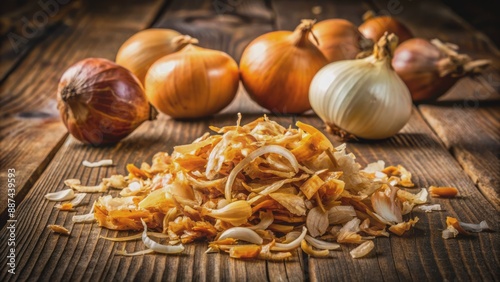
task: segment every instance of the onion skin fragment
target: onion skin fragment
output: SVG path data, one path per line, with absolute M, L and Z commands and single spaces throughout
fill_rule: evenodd
M 231 201 L 231 192 L 232 186 L 237 175 L 243 168 L 258 157 L 265 154 L 270 153 L 274 153 L 279 154 L 287 159 L 291 164 L 295 172 L 298 172 L 299 168 L 298 167 L 298 163 L 294 155 L 290 151 L 285 148 L 281 146 L 275 145 L 270 145 L 264 146 L 256 150 L 251 153 L 241 161 L 236 166 L 231 172 L 226 183 L 225 188 L 225 194 L 226 200 Z
M 248 259 L 257 258 L 259 255 L 262 249 L 262 247 L 258 245 L 242 245 L 238 246 L 230 247 L 229 252 L 230 257 L 235 258 Z
M 367 256 L 373 249 L 374 247 L 374 242 L 371 240 L 367 241 L 366 241 L 351 251 L 350 253 L 353 258 L 359 258 Z
M 271 248 L 272 251 L 288 251 L 293 250 L 299 247 L 302 241 L 305 237 L 307 233 L 307 228 L 304 226 L 302 230 L 302 232 L 299 237 L 296 238 L 296 239 L 289 243 L 283 244 L 277 243 L 273 246 Z
M 307 240 L 302 240 L 301 244 L 301 248 L 304 252 L 313 257 L 328 257 L 329 255 L 329 251 L 327 250 L 315 250 L 305 241 Z
M 249 242 L 250 243 L 258 244 L 262 244 L 263 240 L 256 232 L 251 229 L 243 227 L 234 227 L 229 229 L 228 229 L 222 233 L 221 234 L 218 239 L 219 242 L 219 240 L 223 240 L 228 238 L 232 238 Z
M 442 187 L 430 186 L 428 189 L 432 197 L 452 198 L 458 195 L 458 189 L 454 187 Z
M 144 228 L 144 230 L 142 234 L 142 240 L 145 246 L 154 251 L 158 253 L 171 254 L 175 254 L 180 253 L 184 251 L 184 246 L 181 244 L 173 246 L 160 244 L 154 241 L 148 237 L 147 226 L 143 219 L 141 219 L 142 224 Z
M 45 195 L 45 198 L 50 201 L 64 201 L 73 199 L 75 196 L 74 191 L 71 189 L 64 189 L 66 190 L 56 191 L 58 192 L 49 193 Z
M 60 225 L 48 225 L 47 228 L 51 229 L 53 232 L 59 234 L 68 236 L 70 235 L 70 231 L 66 228 Z

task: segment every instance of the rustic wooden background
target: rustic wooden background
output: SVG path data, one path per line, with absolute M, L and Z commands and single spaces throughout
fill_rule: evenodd
M 81 178 L 84 184 L 95 185 L 101 178 L 117 173 L 125 173 L 125 164 L 147 162 L 158 151 L 171 151 L 173 146 L 190 142 L 208 130 L 208 125 L 222 126 L 236 123 L 236 112 L 241 112 L 246 122 L 261 116 L 265 111 L 249 99 L 241 86 L 236 100 L 220 114 L 197 122 L 175 121 L 163 115 L 157 121 L 145 123 L 133 134 L 114 147 L 94 148 L 80 144 L 68 134 L 55 109 L 55 97 L 58 80 L 65 69 L 77 61 L 87 57 L 101 57 L 113 59 L 120 45 L 130 36 L 139 30 L 150 27 L 171 28 L 198 38 L 201 46 L 225 51 L 238 60 L 245 46 L 258 35 L 277 29 L 293 29 L 302 18 L 324 19 L 340 16 L 360 25 L 362 14 L 369 9 L 389 11 L 388 1 L 355 1 L 215 0 L 81 1 L 73 0 L 58 6 L 58 11 L 37 28 L 38 33 L 25 36 L 16 51 L 8 37 L 10 33 L 22 34 L 22 16 L 30 20 L 42 8 L 27 3 L 21 6 L 7 6 L 13 13 L 3 13 L 0 19 L 1 40 L 0 45 L 0 151 L 1 219 L 0 244 L 2 269 L 0 280 L 164 280 L 238 281 L 285 280 L 340 281 L 389 280 L 500 280 L 499 270 L 500 150 L 499 125 L 500 53 L 490 40 L 440 2 L 432 1 L 399 1 L 403 11 L 393 15 L 409 26 L 417 37 L 436 38 L 458 44 L 462 51 L 476 58 L 491 58 L 495 65 L 485 74 L 474 79 L 463 79 L 436 103 L 415 105 L 410 122 L 397 136 L 381 142 L 352 143 L 347 146 L 363 164 L 381 159 L 390 164 L 402 164 L 412 172 L 417 186 L 448 185 L 458 187 L 461 196 L 453 200 L 431 199 L 431 203 L 440 203 L 446 211 L 427 214 L 417 210 L 411 213 L 421 218 L 416 228 L 401 237 L 393 236 L 376 240 L 376 255 L 353 261 L 348 252 L 354 246 L 344 246 L 329 259 L 309 258 L 298 250 L 294 259 L 284 262 L 248 261 L 234 260 L 223 254 L 204 254 L 206 244 L 190 244 L 182 256 L 149 255 L 131 258 L 113 256 L 121 244 L 96 239 L 100 236 L 115 236 L 129 234 L 99 228 L 96 224 L 71 224 L 71 218 L 76 212 L 56 212 L 53 203 L 44 200 L 45 193 L 63 189 L 63 181 L 68 178 Z M 17 275 L 11 275 L 6 272 L 7 237 L 6 188 L 7 168 L 16 168 Z M 446 241 L 440 237 L 447 216 L 454 216 L 465 222 L 487 221 L 497 231 Z M 322 128 L 322 122 L 312 113 L 302 115 L 272 116 L 275 121 L 287 126 L 300 120 Z M 105 168 L 85 168 L 80 165 L 83 160 L 97 160 L 111 157 L 117 166 Z M 47 224 L 60 224 L 71 228 L 71 237 L 54 236 L 46 228 Z M 87 213 L 98 194 L 87 197 L 88 206 L 78 208 L 76 214 Z M 127 251 L 142 250 L 142 242 L 127 243 Z M 314 6 L 321 6 L 321 14 L 312 14 Z

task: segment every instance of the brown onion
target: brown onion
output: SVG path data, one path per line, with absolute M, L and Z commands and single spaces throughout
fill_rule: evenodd
M 237 63 L 229 55 L 223 52 L 204 48 L 189 44 L 181 50 L 164 57 L 155 62 L 148 71 L 145 82 L 146 94 L 151 103 L 160 111 L 174 118 L 197 118 L 209 116 L 218 112 L 228 105 L 234 98 L 237 92 L 239 84 L 239 76 Z M 194 44 L 198 41 L 193 39 Z
M 364 16 L 364 23 L 359 26 L 359 31 L 367 38 L 377 42 L 384 34 L 386 31 L 389 34 L 393 33 L 399 38 L 399 42 L 401 43 L 409 39 L 413 38 L 412 32 L 403 24 L 394 18 L 390 16 L 375 16 L 373 12 L 369 11 Z
M 135 34 L 122 44 L 116 56 L 116 63 L 126 68 L 136 75 L 139 80 L 144 84 L 145 77 L 150 66 L 157 60 L 167 55 L 182 49 L 186 44 L 183 40 L 178 39 L 183 37 L 176 31 L 168 29 L 161 29 L 155 28 L 153 29 L 146 29 Z
M 461 78 L 467 75 L 477 74 L 491 63 L 487 60 L 478 60 L 474 61 L 468 56 L 463 54 L 459 54 L 453 49 L 458 49 L 455 45 L 444 43 L 436 39 L 429 41 L 425 39 L 415 38 L 406 41 L 396 48 L 392 62 L 392 66 L 408 87 L 412 95 L 413 101 L 423 101 L 436 99 L 442 95 L 456 83 Z
M 371 51 L 374 42 L 363 37 L 356 26 L 352 23 L 344 19 L 329 19 L 320 22 L 314 25 L 314 34 L 317 38 L 319 43 L 317 46 L 328 60 L 330 62 L 353 59 L 362 51 L 369 49 Z M 314 42 L 312 34 L 310 36 L 310 40 Z
M 66 70 L 59 82 L 57 98 L 58 106 L 62 119 L 70 134 L 83 143 L 97 145 L 115 143 L 126 137 L 144 121 L 154 117 L 153 110 L 147 100 L 142 86 L 138 79 L 128 70 L 108 60 L 100 58 L 89 58 L 78 62 Z
M 260 105 L 272 112 L 285 113 L 303 113 L 311 108 L 308 98 L 309 86 L 316 72 L 329 62 L 320 51 L 308 38 L 315 21 L 311 20 L 302 20 L 301 24 L 293 31 L 276 31 L 262 35 L 254 40 L 245 48 L 240 61 L 240 70 L 242 82 L 250 97 Z

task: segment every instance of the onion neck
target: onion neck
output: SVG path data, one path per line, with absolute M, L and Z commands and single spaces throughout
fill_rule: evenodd
M 392 58 L 394 54 L 394 50 L 396 49 L 398 42 L 398 37 L 394 34 L 393 33 L 389 34 L 386 32 L 385 33 L 374 46 L 373 53 L 375 59 L 380 61 L 381 60 L 385 60 L 390 61 Z
M 316 21 L 316 20 L 307 19 L 303 19 L 299 25 L 298 25 L 294 31 L 291 36 L 292 42 L 293 45 L 297 47 L 302 47 L 307 46 L 310 42 L 309 38 L 309 34 L 311 34 L 315 41 L 317 45 L 319 45 L 319 41 L 318 40 L 312 31 L 312 27 L 313 27 Z
M 76 88 L 70 85 L 65 85 L 61 92 L 61 98 L 65 103 L 69 103 L 70 101 L 74 99 L 79 95 L 77 91 L 76 92 Z
M 457 52 L 458 46 L 448 43 L 444 43 L 437 39 L 433 39 L 430 43 L 440 50 L 439 51 L 445 55 L 445 58 L 438 61 L 437 66 L 440 76 L 443 77 L 449 75 L 453 77 L 459 77 L 467 75 L 473 75 L 481 73 L 486 68 L 491 65 L 491 60 L 472 60 L 468 55 L 464 54 L 460 54 Z
M 199 43 L 198 39 L 192 37 L 188 35 L 182 35 L 174 37 L 171 41 L 172 45 L 176 47 L 173 48 L 178 51 L 185 48 L 186 46 L 191 45 L 197 44 Z
M 191 44 L 193 43 L 189 43 L 189 44 L 183 46 L 179 51 L 182 52 L 190 52 L 202 50 L 204 48 Z
M 67 106 L 67 111 L 70 117 L 74 119 L 78 122 L 83 122 L 86 118 L 88 114 L 88 110 L 86 104 L 82 102 L 81 103 L 80 94 L 75 87 L 71 84 L 64 86 L 61 92 L 61 99 Z

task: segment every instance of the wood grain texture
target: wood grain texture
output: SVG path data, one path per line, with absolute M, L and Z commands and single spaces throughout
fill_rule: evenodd
M 500 106 L 480 107 L 476 105 L 471 105 L 467 107 L 463 105 L 457 105 L 454 107 L 444 107 L 429 105 L 421 105 L 419 108 L 429 124 L 443 141 L 445 145 L 452 153 L 466 172 L 477 185 L 486 198 L 494 204 L 497 210 L 500 210 L 500 134 L 499 130 L 500 126 Z
M 120 45 L 133 33 L 150 25 L 153 19 L 161 6 L 162 2 L 154 0 L 140 4 L 132 4 L 122 5 L 115 3 L 88 4 L 84 17 L 72 27 L 62 26 L 49 35 L 47 39 L 34 48 L 10 76 L 1 84 L 0 101 L 0 109 L 2 116 L 0 123 L 0 150 L 2 158 L 0 164 L 0 182 L 5 184 L 8 168 L 16 168 L 16 201 L 21 201 L 60 146 L 68 133 L 60 121 L 55 101 L 58 81 L 64 70 L 76 62 L 87 57 L 103 57 L 113 60 Z M 3 220 L 7 216 L 4 212 L 7 202 L 3 200 L 0 204 L 0 212 Z M 2 198 L 6 198 L 6 189 L 1 189 L 0 194 Z M 140 12 L 142 16 L 135 14 Z
M 26 56 L 34 46 L 45 38 L 61 25 L 71 26 L 75 21 L 74 19 L 80 17 L 82 9 L 82 2 L 79 0 L 74 0 L 62 5 L 57 2 L 46 1 L 47 5 L 41 5 L 35 1 L 30 1 L 21 3 L 17 3 L 5 1 L 1 2 L 0 23 L 0 62 L 0 84 L 7 77 Z
M 254 39 L 260 35 L 273 30 L 273 14 L 264 1 L 252 1 L 248 0 L 226 1 L 220 0 L 210 1 L 198 0 L 186 2 L 186 1 L 177 0 L 172 3 L 170 9 L 160 17 L 158 21 L 155 25 L 157 27 L 170 28 L 199 39 L 199 46 L 224 51 L 230 55 L 238 62 L 245 47 Z
M 343 18 L 348 20 L 357 25 L 362 24 L 362 14 L 368 10 L 369 5 L 361 1 L 348 1 L 344 0 L 338 1 L 296 1 L 276 0 L 272 2 L 272 6 L 276 14 L 276 24 L 278 29 L 289 30 L 294 30 L 297 25 L 299 24 L 301 19 L 315 19 L 319 21 L 332 18 Z

